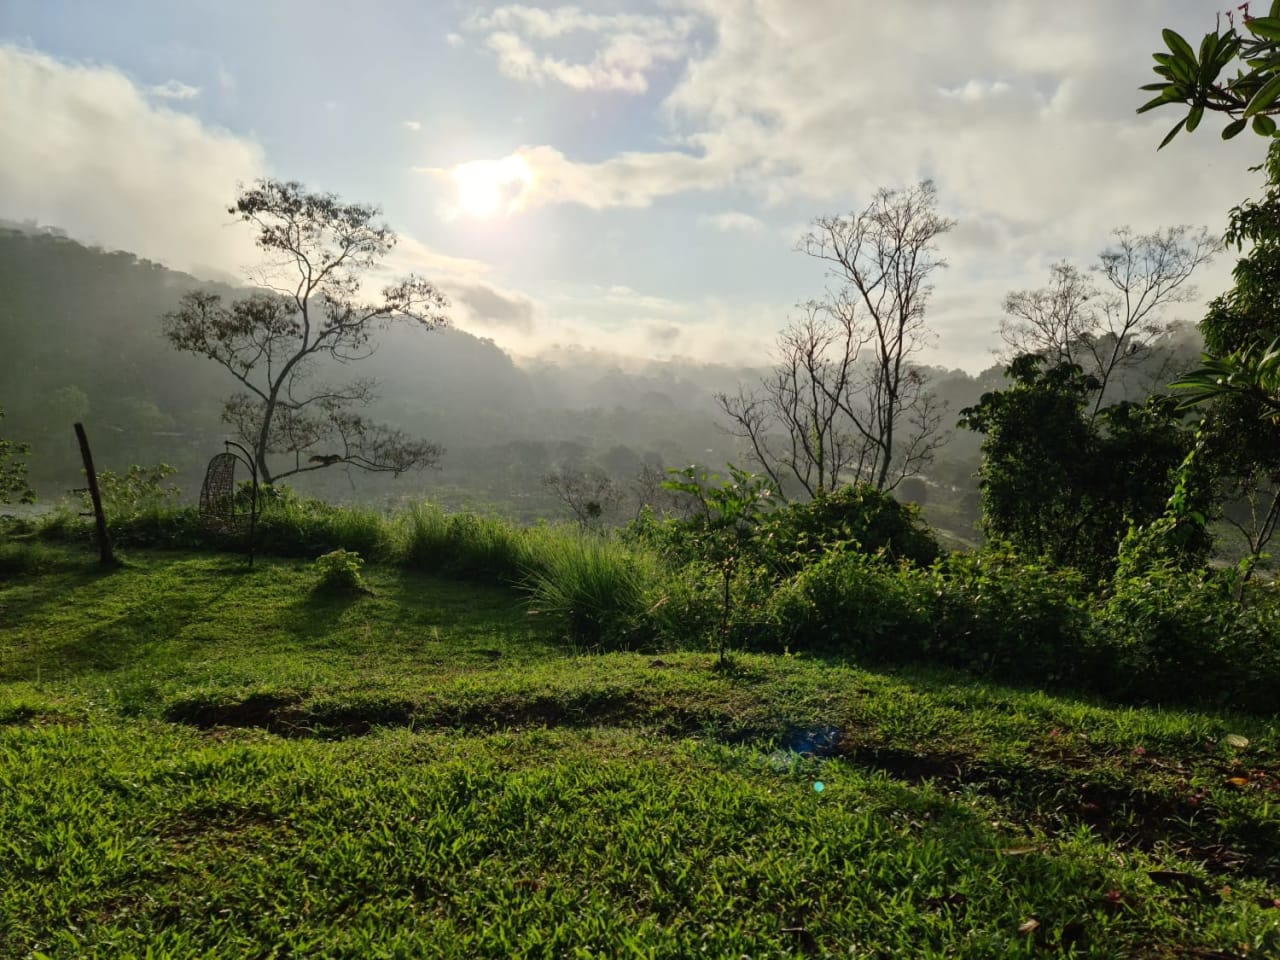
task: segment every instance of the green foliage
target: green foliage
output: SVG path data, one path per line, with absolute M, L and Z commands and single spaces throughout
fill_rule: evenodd
M 638 645 L 640 620 L 653 593 L 653 586 L 658 577 L 655 559 L 645 551 L 581 531 L 574 535 L 563 531 L 552 534 L 542 530 L 540 548 L 531 552 L 524 587 L 529 593 L 534 613 L 551 616 L 566 625 L 568 638 L 574 643 L 590 649 L 624 649 Z
M 1280 112 L 1280 2 L 1272 2 L 1268 16 L 1249 16 L 1247 3 L 1243 6 L 1242 31 L 1236 28 L 1233 12 L 1228 11 L 1225 31 L 1220 24 L 1202 38 L 1198 51 L 1175 31 L 1166 28 L 1162 34 L 1169 52 L 1155 52 L 1155 71 L 1162 79 L 1140 88 L 1157 94 L 1138 109 L 1139 113 L 1172 104 L 1186 104 L 1188 111 L 1160 142 L 1161 149 L 1184 129 L 1189 133 L 1197 129 L 1206 110 L 1223 113 L 1231 119 L 1222 131 L 1223 140 L 1235 137 L 1251 123 L 1254 132 L 1267 138 L 1276 135 L 1276 125 L 1271 115 Z M 1221 76 L 1233 63 L 1237 68 L 1234 75 Z
M 178 486 L 164 482 L 176 473 L 176 468 L 168 464 L 162 463 L 152 466 L 131 465 L 123 475 L 108 470 L 99 471 L 97 475 L 99 491 L 105 513 L 111 520 L 123 522 L 145 514 L 169 510 L 176 506 L 181 494 Z M 93 508 L 87 492 L 81 495 L 83 509 L 88 510 Z
M 1046 368 L 1042 357 L 1027 354 L 1011 362 L 1006 373 L 1015 382 L 1005 390 L 985 394 L 978 404 L 961 412 L 960 426 L 985 434 L 980 479 L 984 530 L 991 540 L 1006 541 L 1031 558 L 1046 558 L 1056 566 L 1074 566 L 1097 578 L 1107 576 L 1114 567 L 1117 546 L 1131 523 L 1146 523 L 1163 514 L 1175 471 L 1191 447 L 1191 436 L 1181 425 L 1174 405 L 1168 398 L 1152 397 L 1143 405 L 1124 403 L 1101 409 L 1096 417 L 1085 416 L 1086 401 L 1099 384 L 1074 364 L 1060 363 Z M 1202 557 L 1209 544 L 1204 540 L 1187 546 Z
M 27 576 L 46 571 L 55 566 L 60 557 L 44 545 L 35 541 L 26 540 L 9 542 L 0 540 L 0 576 Z
M 448 514 L 434 503 L 413 503 L 398 519 L 398 555 L 403 563 L 414 568 L 466 578 L 511 584 L 523 580 L 531 561 L 529 533 L 497 518 L 468 512 Z
M 719 476 L 692 466 L 679 470 L 669 470 L 672 479 L 663 483 L 664 488 L 687 494 L 698 501 L 701 511 L 688 525 L 688 541 L 697 556 L 719 567 L 721 575 L 721 617 L 718 654 L 721 666 L 725 665 L 733 610 L 733 584 L 740 562 L 749 554 L 764 515 L 774 505 L 777 489 L 770 479 L 729 465 L 730 478 L 719 482 Z
M 35 496 L 27 482 L 25 462 L 17 458 L 30 454 L 30 445 L 0 438 L 0 504 L 14 502 L 29 503 L 34 502 Z M 3 420 L 3 410 L 0 408 L 0 420 Z
M 361 575 L 364 560 L 357 552 L 341 549 L 337 549 L 321 555 L 313 562 L 317 578 L 315 589 L 323 591 L 338 592 L 367 592 L 368 589 Z
M 1243 567 L 1220 570 L 1184 570 L 1172 563 L 1156 561 L 1116 579 L 1112 592 L 1098 613 L 1096 627 L 1114 653 L 1115 666 L 1107 682 L 1096 685 L 1111 696 L 1228 704 L 1240 709 L 1267 712 L 1275 710 L 1275 683 L 1280 677 L 1280 635 L 1276 627 L 1279 610 L 1273 585 L 1246 590 Z
M 314 556 L 326 551 L 340 548 L 356 551 L 373 560 L 390 559 L 394 552 L 393 532 L 385 517 L 374 511 L 357 507 L 333 506 L 319 500 L 299 498 L 290 491 L 276 496 L 270 496 L 261 505 L 255 533 L 256 551 L 284 556 Z
M 850 552 L 833 552 L 811 564 L 778 590 L 773 599 L 773 614 L 778 626 L 778 639 L 787 649 L 841 651 L 863 662 L 903 662 L 915 659 L 926 646 L 933 628 L 929 582 L 918 570 L 886 563 L 882 557 Z
M 902 560 L 920 566 L 928 566 L 940 556 L 941 551 L 933 531 L 924 523 L 916 506 L 899 502 L 891 495 L 866 484 L 845 486 L 823 494 L 805 503 L 792 503 L 773 512 L 760 523 L 757 539 L 759 561 L 774 569 L 797 570 L 831 552 L 853 551 L 868 554 L 882 554 L 892 561 Z
M 974 554 L 953 554 L 931 571 L 935 605 L 932 612 L 933 640 L 924 651 L 928 659 L 969 669 L 979 674 L 1050 687 L 1074 686 L 1094 690 L 1099 677 L 1105 675 L 1105 661 L 1098 663 L 1091 646 L 1088 584 L 1080 573 L 1070 568 L 1057 568 L 1023 559 L 1006 546 L 995 545 Z

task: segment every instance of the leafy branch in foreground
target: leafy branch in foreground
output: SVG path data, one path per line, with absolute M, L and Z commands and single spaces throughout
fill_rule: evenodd
M 1157 95 L 1137 109 L 1139 114 L 1170 104 L 1185 104 L 1188 109 L 1186 115 L 1176 123 L 1160 143 L 1161 149 L 1182 131 L 1193 132 L 1199 125 L 1206 111 L 1225 113 L 1231 119 L 1222 132 L 1223 139 L 1232 139 L 1250 125 L 1256 134 L 1271 137 L 1278 131 L 1273 115 L 1280 112 L 1280 0 L 1270 4 L 1268 16 L 1249 16 L 1249 3 L 1241 4 L 1243 31 L 1237 29 L 1233 11 L 1227 13 L 1225 31 L 1220 21 L 1213 31 L 1205 34 L 1197 52 L 1186 39 L 1170 28 L 1161 32 L 1168 50 L 1153 54 L 1160 80 L 1140 87 Z M 1234 77 L 1222 78 L 1223 71 L 1234 63 L 1239 67 Z

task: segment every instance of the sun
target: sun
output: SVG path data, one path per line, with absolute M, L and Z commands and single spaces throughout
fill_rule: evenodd
M 480 218 L 512 213 L 521 206 L 526 188 L 533 180 L 532 172 L 524 158 L 516 153 L 497 161 L 474 161 L 457 165 L 451 173 L 456 188 L 458 205 L 463 213 Z

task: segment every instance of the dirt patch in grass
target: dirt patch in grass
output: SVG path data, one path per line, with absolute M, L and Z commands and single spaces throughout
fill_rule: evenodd
M 1246 828 L 1223 828 L 1216 819 L 1212 803 L 1203 794 L 1179 789 L 1173 783 L 1166 787 L 1138 787 L 1130 780 L 1109 782 L 1084 770 L 991 762 L 952 752 L 910 751 L 892 747 L 842 741 L 832 754 L 864 768 L 874 769 L 913 785 L 929 781 L 944 787 L 974 786 L 1016 814 L 1020 822 L 1052 834 L 1084 824 L 1120 849 L 1132 848 L 1150 852 L 1161 848 L 1202 864 L 1213 873 L 1247 873 L 1280 884 L 1280 828 L 1275 824 L 1252 823 Z
M 276 732 L 283 732 L 292 726 L 287 719 L 303 698 L 293 695 L 269 694 L 252 694 L 240 700 L 225 700 L 197 697 L 179 700 L 169 704 L 165 709 L 164 716 L 169 722 L 184 723 L 204 730 L 220 726 L 261 728 Z
M 625 694 L 587 692 L 579 694 L 500 698 L 469 704 L 421 702 L 395 698 L 359 697 L 350 700 L 308 701 L 297 695 L 253 694 L 237 701 L 197 696 L 175 701 L 164 709 L 165 720 L 208 730 L 219 728 L 260 728 L 284 737 L 318 737 L 334 739 L 363 735 L 380 726 L 484 732 L 544 727 L 653 726 L 663 735 L 682 736 L 705 729 L 707 718 L 702 714 L 656 704 Z

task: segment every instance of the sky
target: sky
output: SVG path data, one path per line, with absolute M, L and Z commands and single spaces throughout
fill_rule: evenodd
M 372 0 L 358 5 L 314 0 L 1 0 L 0 5 L 0 218 L 58 226 L 75 237 L 209 277 L 245 277 L 256 259 L 247 229 L 226 215 L 239 184 L 274 176 L 378 206 L 401 237 L 393 267 L 429 277 L 451 296 L 454 323 L 521 357 L 570 350 L 758 364 L 767 360 L 776 333 L 829 283 L 821 263 L 795 250 L 814 217 L 860 211 L 878 190 L 934 180 L 940 212 L 958 222 L 938 243 L 949 268 L 937 274 L 928 316 L 933 338 L 923 360 L 972 372 L 991 365 L 1005 294 L 1044 285 L 1056 260 L 1089 266 L 1121 225 L 1143 232 L 1183 223 L 1222 231 L 1228 208 L 1259 191 L 1263 142 L 1251 134 L 1223 143 L 1215 117 L 1157 154 L 1156 145 L 1179 116 L 1173 107 L 1135 116 L 1163 26 L 1198 42 L 1223 6 L 1202 0 L 896 2 L 852 0 L 607 0 L 575 4 L 480 4 L 438 0 Z M 1229 286 L 1232 257 L 1224 252 L 1196 281 L 1204 301 Z M 1197 321 L 1202 310 L 1192 302 L 1169 317 Z

